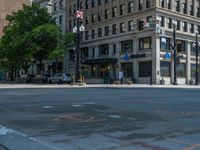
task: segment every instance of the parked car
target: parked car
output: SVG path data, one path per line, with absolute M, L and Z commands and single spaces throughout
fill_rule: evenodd
M 73 80 L 70 74 L 57 73 L 55 74 L 51 77 L 48 79 L 48 83 L 56 83 L 61 84 L 62 83 L 66 83 L 70 84 Z

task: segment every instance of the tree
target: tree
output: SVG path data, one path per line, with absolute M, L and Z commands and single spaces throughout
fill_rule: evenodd
M 74 33 L 69 32 L 68 34 L 64 35 L 60 35 L 59 42 L 58 40 L 57 47 L 49 54 L 48 58 L 51 60 L 55 60 L 56 64 L 56 73 L 58 70 L 58 60 L 62 59 L 63 60 L 65 56 L 65 54 L 67 50 L 67 49 L 70 45 L 74 44 L 74 40 L 75 38 Z
M 57 46 L 59 31 L 59 27 L 55 23 L 51 17 L 44 8 L 40 8 L 37 4 L 30 5 L 32 6 L 23 5 L 23 9 L 13 13 L 12 15 L 7 15 L 6 19 L 8 23 L 4 30 L 4 34 L 0 41 L 0 54 L 1 52 L 0 59 L 0 63 L 1 67 L 6 69 L 8 71 L 12 72 L 12 78 L 15 71 L 25 65 L 27 69 L 27 64 L 33 59 L 40 61 L 47 59 L 48 56 Z

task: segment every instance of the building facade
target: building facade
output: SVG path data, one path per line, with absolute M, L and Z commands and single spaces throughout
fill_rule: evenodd
M 125 81 L 131 79 L 138 83 L 149 83 L 160 84 L 160 80 L 164 79 L 167 84 L 173 83 L 174 74 L 173 45 L 173 23 L 176 24 L 176 46 L 177 54 L 176 71 L 178 84 L 188 84 L 191 79 L 194 79 L 195 69 L 195 49 L 191 46 L 195 41 L 195 31 L 200 31 L 200 0 L 124 0 L 80 0 L 80 7 L 84 12 L 84 17 L 81 23 L 85 26 L 86 30 L 82 35 L 81 48 L 82 74 L 84 75 L 88 82 L 103 82 L 102 79 L 111 78 L 114 80 L 118 80 L 122 72 L 124 77 Z M 71 32 L 76 24 L 76 1 L 68 0 L 67 3 L 67 13 L 68 17 L 67 30 Z M 69 57 L 73 54 L 73 50 L 71 50 Z M 141 23 L 145 26 L 141 28 Z
M 18 11 L 16 10 L 21 9 L 23 4 L 28 4 L 29 2 L 29 0 L 19 0 L 15 1 L 11 0 L 0 0 L 0 37 L 3 33 L 3 29 L 6 25 L 7 23 L 5 19 L 5 18 L 7 15 L 12 13 L 13 12 Z

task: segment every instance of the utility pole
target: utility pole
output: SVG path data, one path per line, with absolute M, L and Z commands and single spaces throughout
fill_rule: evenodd
M 198 38 L 198 32 L 196 32 L 196 45 L 195 43 L 196 49 L 196 75 L 195 73 L 196 76 L 195 85 L 199 85 L 198 72 L 198 51 L 199 47 Z
M 176 65 L 177 67 L 177 59 L 176 46 L 176 25 L 177 24 L 173 23 L 173 44 L 174 58 L 174 76 L 173 85 L 178 85 L 177 82 Z

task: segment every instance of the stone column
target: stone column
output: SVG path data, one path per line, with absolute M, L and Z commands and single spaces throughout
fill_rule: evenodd
M 191 65 L 190 61 L 191 53 L 191 46 L 190 42 L 186 42 L 186 83 L 189 84 L 189 82 L 191 79 Z

